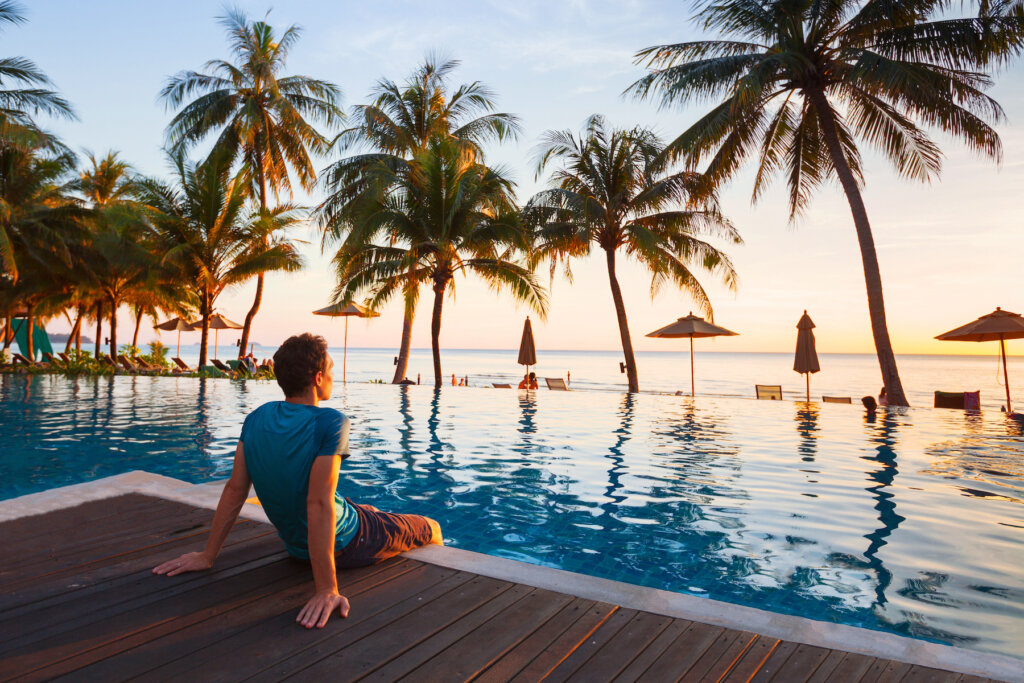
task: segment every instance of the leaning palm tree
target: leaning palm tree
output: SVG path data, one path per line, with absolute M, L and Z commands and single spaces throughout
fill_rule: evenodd
M 214 153 L 201 164 L 188 163 L 181 152 L 171 155 L 175 178 L 173 184 L 151 179 L 140 182 L 139 199 L 146 205 L 165 268 L 177 268 L 179 286 L 188 287 L 197 302 L 202 321 L 200 366 L 206 365 L 209 324 L 217 299 L 227 288 L 238 285 L 255 276 L 274 271 L 293 272 L 302 268 L 302 259 L 293 245 L 273 235 L 300 220 L 298 209 L 289 205 L 280 205 L 273 210 L 247 209 L 252 194 L 244 174 L 231 175 L 232 159 L 228 152 Z
M 482 145 L 489 141 L 503 141 L 517 138 L 520 130 L 518 119 L 515 115 L 495 111 L 495 96 L 484 84 L 474 82 L 451 88 L 448 78 L 460 62 L 429 56 L 402 86 L 386 79 L 379 81 L 371 92 L 372 104 L 355 106 L 352 117 L 356 125 L 342 132 L 335 140 L 334 147 L 339 150 L 364 149 L 368 151 L 347 157 L 329 166 L 323 173 L 322 183 L 330 194 L 317 210 L 317 218 L 324 230 L 324 244 L 337 240 L 343 234 L 353 202 L 365 188 L 365 182 L 376 165 L 387 164 L 393 167 L 423 150 L 432 138 L 452 139 L 483 161 Z M 403 285 L 404 314 L 401 342 L 393 382 L 398 383 L 406 377 L 412 326 L 421 283 L 410 271 Z
M 570 131 L 548 131 L 539 148 L 537 171 L 539 177 L 552 161 L 561 164 L 552 177 L 552 188 L 539 193 L 530 200 L 524 212 L 535 230 L 534 262 L 551 258 L 552 268 L 562 259 L 569 268 L 569 259 L 589 255 L 594 244 L 604 252 L 625 361 L 629 392 L 639 391 L 638 376 L 623 298 L 616 273 L 616 256 L 620 250 L 644 265 L 652 273 L 651 296 L 655 295 L 666 281 L 688 293 L 702 312 L 712 315 L 710 299 L 691 269 L 696 264 L 719 277 L 732 290 L 738 281 L 729 257 L 700 236 L 705 235 L 722 238 L 736 245 L 743 241 L 720 212 L 715 196 L 707 191 L 705 179 L 697 173 L 674 172 L 664 153 L 664 145 L 652 131 L 639 127 L 627 130 L 609 129 L 600 115 L 591 116 L 581 137 Z
M 167 134 L 172 149 L 184 151 L 214 133 L 218 136 L 214 147 L 240 157 L 256 195 L 261 213 L 268 211 L 268 190 L 277 196 L 283 191 L 292 192 L 291 170 L 302 189 L 312 190 L 317 178 L 309 153 L 324 153 L 329 142 L 310 122 L 333 126 L 345 118 L 338 104 L 341 92 L 333 83 L 300 75 L 282 76 L 289 52 L 301 35 L 301 28 L 291 25 L 278 36 L 267 21 L 252 21 L 239 9 L 229 9 L 220 21 L 228 33 L 234 61 L 212 60 L 206 63 L 205 72 L 185 71 L 170 78 L 160 95 L 170 108 L 178 108 L 194 95 L 169 124 Z M 240 345 L 240 356 L 245 353 L 252 323 L 261 305 L 265 277 L 259 273 L 254 303 L 245 318 Z
M 8 141 L 35 142 L 50 137 L 39 129 L 33 117 L 39 113 L 65 119 L 74 119 L 75 115 L 71 105 L 51 89 L 52 84 L 46 75 L 32 61 L 22 57 L 0 57 L 0 137 Z M 0 26 L 22 24 L 25 20 L 21 4 L 8 0 L 2 0 L 0 4 Z
M 455 291 L 455 275 L 474 272 L 495 290 L 508 289 L 517 300 L 528 304 L 542 316 L 546 314 L 547 296 L 530 271 L 512 260 L 514 255 L 529 246 L 517 217 L 513 185 L 501 171 L 480 163 L 455 140 L 435 137 L 409 161 L 397 160 L 394 166 L 382 163 L 367 168 L 367 187 L 350 213 L 350 229 L 334 259 L 338 282 L 334 300 L 344 301 L 360 291 L 371 291 L 369 303 L 374 308 L 397 293 L 404 294 L 409 280 L 430 282 L 434 294 L 431 333 L 435 387 L 441 387 L 440 333 L 444 296 Z
M 984 3 L 990 8 L 979 17 L 957 18 L 942 13 L 952 4 L 944 0 L 772 0 L 701 0 L 697 18 L 706 29 L 721 31 L 723 38 L 649 47 L 636 55 L 652 71 L 629 88 L 638 97 L 658 96 L 663 106 L 710 99 L 719 103 L 669 145 L 670 153 L 694 166 L 708 156 L 706 173 L 715 184 L 728 180 L 751 155 L 758 161 L 752 197 L 756 201 L 779 172 L 787 178 L 792 219 L 807 209 L 813 191 L 829 180 L 837 178 L 848 199 L 859 242 L 865 276 L 870 319 L 883 381 L 891 405 L 907 405 L 888 333 L 881 277 L 868 215 L 860 192 L 864 181 L 859 141 L 869 144 L 890 160 L 901 176 L 927 182 L 940 174 L 941 151 L 921 126 L 930 126 L 965 142 L 969 148 L 995 160 L 1001 156 L 1001 143 L 991 124 L 1004 116 L 999 104 L 985 93 L 993 81 L 983 72 L 989 64 L 1021 49 L 1024 33 L 1007 2 Z

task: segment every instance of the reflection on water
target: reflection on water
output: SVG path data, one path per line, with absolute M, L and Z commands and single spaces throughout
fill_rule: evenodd
M 452 546 L 649 586 L 696 594 L 777 611 L 1023 656 L 1024 581 L 1022 577 L 1024 437 L 998 414 L 892 409 L 869 416 L 852 406 L 640 395 L 569 393 L 380 386 L 349 383 L 329 403 L 352 417 L 352 457 L 344 462 L 341 489 L 353 499 L 396 511 L 425 513 L 439 519 Z M 197 482 L 226 476 L 244 414 L 279 395 L 275 384 L 138 377 L 68 379 L 6 376 L 0 379 L 0 494 L 2 498 L 140 468 Z

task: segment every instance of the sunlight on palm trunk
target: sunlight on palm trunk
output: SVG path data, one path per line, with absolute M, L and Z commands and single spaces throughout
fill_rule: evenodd
M 401 341 L 396 367 L 392 382 L 393 384 L 397 384 L 406 378 L 411 342 L 411 336 L 413 321 L 413 312 L 406 310 L 403 315 L 403 321 Z
M 614 250 L 606 250 L 606 261 L 609 280 L 625 361 L 628 386 L 628 391 L 633 394 L 639 391 L 638 375 L 624 303 L 616 274 Z

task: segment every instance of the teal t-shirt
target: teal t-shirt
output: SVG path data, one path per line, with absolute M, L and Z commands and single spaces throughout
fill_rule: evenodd
M 295 557 L 308 559 L 307 498 L 311 468 L 316 457 L 340 455 L 343 459 L 349 456 L 348 443 L 349 419 L 335 409 L 278 401 L 264 404 L 248 415 L 243 424 L 241 435 L 246 466 L 259 500 L 290 554 Z M 335 490 L 336 552 L 344 548 L 358 531 L 358 519 L 355 509 Z

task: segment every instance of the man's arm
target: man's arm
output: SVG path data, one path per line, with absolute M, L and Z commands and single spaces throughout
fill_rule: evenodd
M 310 474 L 309 491 L 307 497 L 307 513 L 308 545 L 315 586 L 315 594 L 301 610 L 296 620 L 307 628 L 323 628 L 334 610 L 338 609 L 342 617 L 348 617 L 349 603 L 338 591 L 334 554 L 335 550 L 336 525 L 334 498 L 338 480 L 341 455 L 316 456 Z
M 232 473 L 223 490 L 214 517 L 210 534 L 204 551 L 184 554 L 177 558 L 161 564 L 153 569 L 154 574 L 173 576 L 185 572 L 209 569 L 218 555 L 246 500 L 251 486 L 251 481 L 246 468 L 242 441 L 239 440 L 236 450 Z

